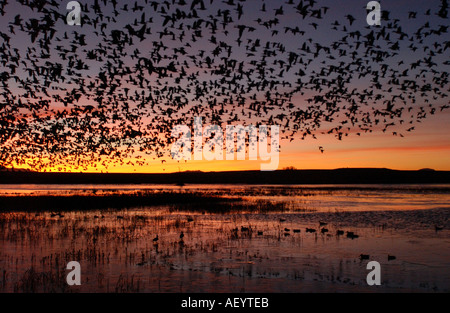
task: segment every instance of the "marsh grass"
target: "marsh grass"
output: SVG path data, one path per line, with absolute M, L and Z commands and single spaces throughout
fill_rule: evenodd
M 174 192 L 146 192 L 141 191 L 129 194 L 118 193 L 112 194 L 92 195 L 38 195 L 6 196 L 0 196 L 0 210 L 15 211 L 30 211 L 34 212 L 47 211 L 54 211 L 91 210 L 120 209 L 137 207 L 182 204 L 188 203 L 198 205 L 208 205 L 217 203 L 238 201 L 240 199 L 215 196 L 206 194 L 201 192 L 186 193 Z
M 60 269 L 54 271 L 38 272 L 32 267 L 25 271 L 23 275 L 14 285 L 14 292 L 27 293 L 37 293 L 35 292 L 53 293 L 70 292 L 70 289 L 66 281 L 65 271 Z

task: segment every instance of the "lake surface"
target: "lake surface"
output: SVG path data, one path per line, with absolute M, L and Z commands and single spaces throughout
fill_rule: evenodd
M 249 200 L 269 200 L 273 202 L 282 202 L 291 204 L 293 209 L 300 208 L 322 212 L 329 212 L 334 210 L 351 211 L 398 210 L 425 209 L 450 206 L 450 184 L 444 185 L 188 185 L 183 187 L 172 185 L 89 185 L 0 185 L 0 195 L 100 195 L 122 193 L 175 191 L 176 192 L 201 192 L 207 195 L 214 195 L 232 197 L 239 197 Z
M 291 185 L 287 186 L 249 185 L 188 185 L 183 187 L 162 185 L 0 185 L 0 196 L 49 195 L 57 196 L 88 195 L 94 197 L 117 194 L 152 193 L 169 192 L 176 193 L 199 193 L 209 196 L 236 198 L 236 202 L 219 204 L 184 204 L 130 207 L 121 209 L 98 210 L 90 207 L 87 201 L 80 210 L 26 212 L 2 207 L 0 214 L 0 291 L 9 292 L 283 292 L 449 292 L 450 286 L 450 185 Z M 82 286 L 69 287 L 64 280 L 69 271 L 64 266 L 71 261 L 79 261 L 82 271 Z M 378 261 L 381 266 L 381 286 L 367 286 L 366 277 L 369 272 L 366 268 L 368 261 Z

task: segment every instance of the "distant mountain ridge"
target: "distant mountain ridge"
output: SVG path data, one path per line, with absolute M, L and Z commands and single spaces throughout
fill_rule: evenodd
M 185 184 L 278 184 L 282 185 L 293 184 L 446 184 L 450 183 L 450 171 L 421 170 L 415 171 L 404 171 L 381 168 L 342 168 L 331 170 L 296 170 L 292 169 L 269 172 L 253 171 L 207 172 L 200 171 L 157 174 L 148 174 L 108 173 L 104 174 L 96 173 L 46 173 L 19 171 L 0 171 L 0 184 L 176 184 L 181 186 Z

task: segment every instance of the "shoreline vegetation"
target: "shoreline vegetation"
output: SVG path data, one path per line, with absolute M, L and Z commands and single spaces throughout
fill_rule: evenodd
M 176 208 L 183 208 L 187 206 L 194 208 L 204 209 L 208 206 L 208 211 L 217 209 L 232 208 L 234 203 L 242 200 L 239 198 L 231 198 L 207 195 L 195 192 L 189 193 L 167 192 L 152 193 L 148 192 L 138 192 L 130 194 L 83 195 L 42 195 L 0 196 L 0 209 L 2 212 L 11 211 L 30 211 L 34 212 L 45 211 L 65 211 L 80 210 L 85 211 L 111 209 L 122 209 L 155 206 L 163 206 L 167 205 Z
M 247 184 L 270 185 L 311 184 L 445 184 L 450 183 L 450 171 L 438 171 L 426 169 L 416 171 L 394 170 L 382 168 L 343 168 L 331 170 L 298 170 L 294 169 L 273 171 L 274 172 L 252 171 L 206 172 L 199 171 L 157 174 L 121 173 L 66 173 L 5 170 L 0 171 L 0 184 L 118 184 L 175 184 L 181 186 L 185 184 Z

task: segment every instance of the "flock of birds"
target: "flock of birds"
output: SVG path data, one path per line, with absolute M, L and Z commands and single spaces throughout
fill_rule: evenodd
M 323 235 L 329 235 L 329 229 L 325 227 L 329 224 L 327 222 L 319 221 L 318 229 L 314 228 L 310 228 L 306 227 L 305 232 L 314 234 L 317 236 L 318 231 Z M 337 228 L 336 233 L 337 238 L 346 234 L 346 238 L 353 240 L 360 237 L 353 231 L 345 231 Z M 241 226 L 240 232 L 246 234 L 250 234 L 254 232 L 251 226 Z M 231 230 L 232 238 L 239 238 L 239 228 L 236 227 Z M 158 249 L 159 239 L 160 239 L 158 233 L 152 240 L 154 246 Z M 184 246 L 184 239 L 185 235 L 182 230 L 179 235 L 179 244 Z M 49 217 L 53 218 L 57 217 L 64 218 L 64 215 L 60 212 L 55 213 L 51 213 Z M 290 237 L 291 229 L 286 227 L 283 230 L 284 237 Z M 370 259 L 370 255 L 365 254 L 361 254 L 359 257 L 361 261 Z M 437 232 L 443 230 L 445 226 L 439 225 L 435 225 L 435 231 Z M 387 259 L 389 261 L 396 260 L 396 256 L 388 254 Z M 295 228 L 291 231 L 295 234 L 301 233 L 301 228 Z M 264 231 L 258 230 L 256 235 L 259 237 L 264 235 Z M 193 217 L 189 216 L 187 218 L 187 222 L 190 223 L 194 221 Z M 125 216 L 121 215 L 117 215 L 116 218 L 118 220 L 123 220 Z M 137 215 L 136 218 L 138 220 L 145 220 L 145 217 Z M 98 219 L 101 217 L 95 214 L 93 219 Z M 280 223 L 286 221 L 286 219 L 280 218 Z M 106 216 L 101 215 L 102 220 Z M 36 213 L 36 217 L 40 215 L 39 213 Z M 143 261 L 142 265 L 146 263 Z
M 329 223 L 323 222 L 319 222 L 319 228 L 321 233 L 324 234 L 328 233 L 328 229 L 322 226 L 325 226 Z M 248 234 L 253 232 L 252 227 L 241 226 L 240 231 Z M 346 237 L 353 240 L 354 239 L 359 238 L 359 236 L 353 232 L 347 231 Z M 232 238 L 238 238 L 239 228 L 236 227 L 231 230 Z M 183 231 L 181 231 L 179 237 L 180 241 L 178 242 L 182 245 L 184 245 L 184 239 L 185 235 Z M 361 261 L 370 259 L 370 255 L 365 254 L 361 254 L 359 257 Z M 158 247 L 159 235 L 155 235 L 157 236 L 152 239 L 154 245 Z M 290 236 L 291 229 L 284 228 L 284 236 L 286 237 Z M 317 234 L 315 228 L 306 228 L 306 233 L 312 233 Z M 345 231 L 337 229 L 336 234 L 337 237 L 344 235 Z M 396 260 L 396 256 L 388 254 L 387 259 L 389 261 Z M 264 231 L 257 231 L 257 236 L 264 236 Z M 301 233 L 301 229 L 292 229 L 293 233 Z
M 413 131 L 415 124 L 428 116 L 449 108 L 448 95 L 449 42 L 448 37 L 448 1 L 444 0 L 427 3 L 436 6 L 422 12 L 405 12 L 397 17 L 383 10 L 381 26 L 368 26 L 365 22 L 367 11 L 361 7 L 361 15 L 343 14 L 342 9 L 326 1 L 307 0 L 263 1 L 257 3 L 243 0 L 211 0 L 119 1 L 95 0 L 81 6 L 81 26 L 66 26 L 66 7 L 53 0 L 19 0 L 13 4 L 7 1 L 0 1 L 1 25 L 0 34 L 0 166 L 25 165 L 35 169 L 85 170 L 89 167 L 106 168 L 125 164 L 146 165 L 152 157 L 162 161 L 169 156 L 173 127 L 180 124 L 192 125 L 194 116 L 202 116 L 205 123 L 222 125 L 234 123 L 280 125 L 283 140 L 314 138 L 321 133 L 334 134 L 339 140 L 353 132 L 359 135 L 377 130 L 403 136 L 403 131 Z

